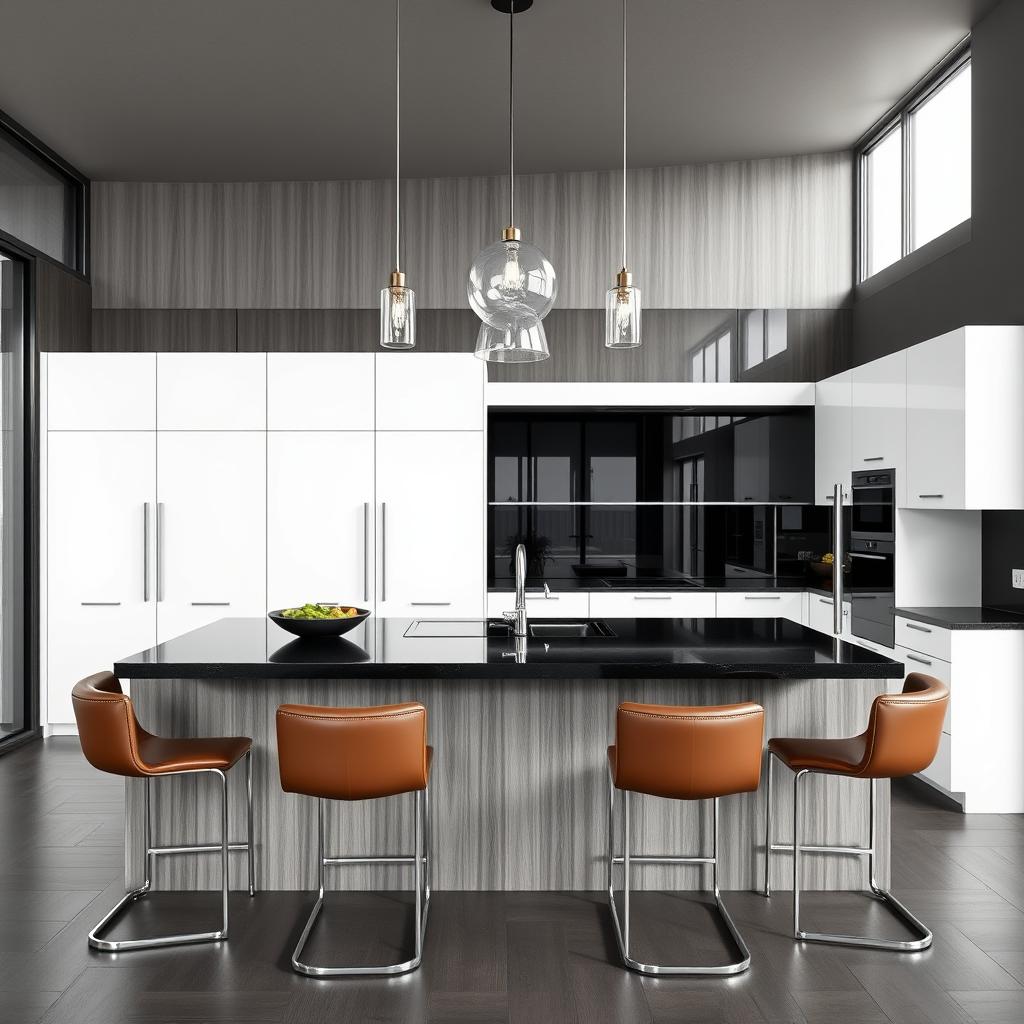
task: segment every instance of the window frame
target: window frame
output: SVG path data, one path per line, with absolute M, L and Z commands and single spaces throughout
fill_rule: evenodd
M 913 248 L 913 162 L 913 117 L 930 99 L 972 62 L 971 38 L 969 34 L 919 82 L 877 121 L 854 145 L 855 206 L 854 263 L 857 284 L 861 284 L 896 265 L 912 253 L 936 240 L 934 239 Z M 901 131 L 900 257 L 892 263 L 868 274 L 868 208 L 866 163 L 870 153 L 898 127 Z
M 90 182 L 88 178 L 5 112 L 0 109 L 0 136 L 29 159 L 62 180 L 71 190 L 73 201 L 65 226 L 65 250 L 70 259 L 59 260 L 0 228 L 0 241 L 35 258 L 45 259 L 77 274 L 88 281 L 90 274 Z

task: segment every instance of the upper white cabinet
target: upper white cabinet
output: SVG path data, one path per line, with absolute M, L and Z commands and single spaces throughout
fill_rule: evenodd
M 379 584 L 377 613 L 396 616 L 479 617 L 484 611 L 484 523 L 485 503 L 483 431 L 391 431 L 376 434 Z
M 235 431 L 170 431 L 158 433 L 156 594 L 159 643 L 223 617 L 262 616 L 266 613 L 266 433 Z M 318 529 L 329 529 L 325 521 Z
M 851 426 L 852 404 L 852 371 L 844 372 L 815 384 L 815 504 L 824 505 L 834 502 L 834 485 L 842 482 L 844 503 L 849 503 L 850 497 L 852 447 Z
M 373 608 L 375 492 L 374 477 L 374 436 L 373 431 L 321 432 L 271 431 L 267 439 L 267 597 L 269 610 L 312 602 L 343 603 Z
M 484 403 L 485 365 L 470 353 L 385 353 L 376 355 L 376 429 L 381 430 L 455 430 L 482 431 L 484 426 Z
M 157 358 L 157 427 L 161 430 L 262 430 L 266 429 L 267 388 L 266 369 L 268 356 L 264 353 L 158 353 Z
M 331 352 L 326 353 L 268 353 L 267 358 L 267 428 L 272 431 L 281 430 L 374 430 L 374 372 L 375 354 Z
M 855 368 L 852 372 L 851 454 L 853 471 L 877 469 L 894 469 L 896 474 L 896 504 L 902 506 L 906 492 L 907 376 L 907 352 L 900 351 Z
M 1024 509 L 1024 327 L 969 326 L 915 346 L 907 351 L 907 506 L 913 508 L 980 509 Z
M 48 430 L 153 430 L 156 426 L 156 353 L 49 353 L 44 356 L 47 362 L 48 412 Z

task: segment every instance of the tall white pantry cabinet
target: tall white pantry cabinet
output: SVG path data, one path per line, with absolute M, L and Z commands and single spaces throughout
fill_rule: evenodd
M 44 592 L 42 612 L 44 722 L 52 732 L 74 731 L 70 689 L 82 676 L 109 668 L 115 660 L 223 617 L 261 617 L 269 609 L 310 601 L 346 601 L 392 615 L 479 616 L 484 612 L 484 366 L 470 354 L 370 353 L 50 353 L 43 356 L 43 456 Z

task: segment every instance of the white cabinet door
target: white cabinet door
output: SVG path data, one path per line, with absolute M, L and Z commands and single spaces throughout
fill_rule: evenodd
M 485 501 L 483 433 L 479 432 L 434 431 L 406 432 L 396 431 L 376 434 L 376 459 L 378 514 L 378 613 L 382 615 L 446 617 L 481 616 L 484 610 L 484 523 Z
M 759 591 L 750 593 L 720 592 L 717 596 L 717 616 L 723 618 L 737 617 L 742 618 L 786 618 L 800 623 L 802 617 L 801 594 L 797 592 L 769 593 Z
M 264 430 L 266 426 L 266 353 L 158 353 L 157 358 L 157 423 L 160 430 Z
M 48 724 L 61 725 L 75 722 L 70 697 L 73 684 L 89 674 L 110 669 L 117 659 L 153 646 L 156 636 L 155 580 L 152 571 L 156 477 L 156 432 L 52 432 L 48 438 L 47 493 L 47 592 L 46 625 Z
M 807 626 L 815 630 L 833 636 L 834 625 L 833 616 L 834 604 L 833 599 L 814 592 L 809 592 L 808 597 Z M 849 632 L 849 618 L 850 606 L 848 602 L 844 602 L 843 609 L 843 633 L 845 637 Z
M 834 485 L 842 482 L 844 503 L 850 502 L 851 458 L 852 372 L 845 372 L 815 384 L 815 504 L 824 505 L 834 501 Z
M 715 618 L 717 609 L 716 593 L 705 591 L 661 593 L 653 593 L 649 591 L 631 592 L 601 592 L 590 593 L 590 612 L 592 616 L 634 618 Z
M 333 602 L 373 608 L 374 524 L 374 436 L 371 431 L 321 432 L 269 432 L 267 454 L 267 566 L 268 606 L 273 610 L 309 602 Z
M 877 469 L 894 469 L 896 473 L 896 502 L 901 507 L 905 504 L 906 486 L 906 441 L 907 419 L 906 391 L 907 379 L 907 355 L 905 350 L 852 369 L 852 467 L 854 471 Z
M 158 433 L 158 558 L 157 562 L 158 638 L 160 643 L 223 617 L 264 616 L 266 609 L 266 433 L 257 432 L 228 432 L 185 431 Z
M 590 613 L 590 603 L 592 595 L 585 591 L 552 593 L 548 598 L 543 593 L 527 592 L 526 599 L 528 619 L 538 619 L 553 618 L 557 619 L 576 618 L 586 618 Z M 515 610 L 515 596 L 514 591 L 488 592 L 487 599 L 487 614 L 489 618 L 501 618 L 504 612 Z
M 907 508 L 965 508 L 965 355 L 964 332 L 960 330 L 912 347 L 907 352 Z
M 272 430 L 374 430 L 374 353 L 331 352 L 327 353 L 268 353 L 267 358 L 267 427 Z
M 43 355 L 47 362 L 48 398 L 48 429 L 53 430 L 153 430 L 156 425 L 156 353 L 50 353 Z
M 484 364 L 470 353 L 385 353 L 376 355 L 376 429 L 381 430 L 461 430 L 478 431 L 483 429 L 485 369 Z

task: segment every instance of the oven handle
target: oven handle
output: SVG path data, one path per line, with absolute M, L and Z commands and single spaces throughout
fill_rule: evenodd
M 850 551 L 852 552 L 848 552 L 849 557 L 854 558 L 860 558 L 864 559 L 885 561 L 887 560 L 887 556 L 875 554 Z

